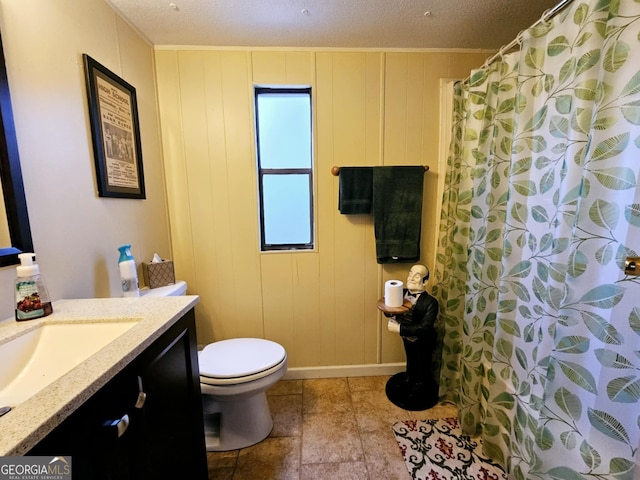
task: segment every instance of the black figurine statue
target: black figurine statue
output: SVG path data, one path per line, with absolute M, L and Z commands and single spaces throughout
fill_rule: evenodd
M 385 313 L 389 317 L 388 330 L 399 333 L 403 341 L 407 359 L 406 370 L 391 377 L 386 386 L 386 393 L 389 399 L 396 405 L 407 410 L 424 410 L 430 408 L 438 402 L 438 384 L 434 381 L 432 373 L 432 357 L 436 344 L 437 333 L 434 327 L 439 309 L 437 300 L 424 290 L 429 277 L 429 269 L 423 265 L 414 265 L 409 272 L 407 280 L 407 287 L 404 291 L 405 306 L 408 301 L 412 305 L 408 313 L 392 315 Z

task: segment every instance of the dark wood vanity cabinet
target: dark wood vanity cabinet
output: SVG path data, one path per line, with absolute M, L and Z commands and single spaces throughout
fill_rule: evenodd
M 195 333 L 195 317 L 192 309 L 115 377 L 30 451 L 27 455 L 44 455 L 71 456 L 73 480 L 182 479 L 207 479 L 207 469 Z

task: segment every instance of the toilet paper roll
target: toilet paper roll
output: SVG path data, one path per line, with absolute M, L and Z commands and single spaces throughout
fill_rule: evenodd
M 390 280 L 385 283 L 385 305 L 389 307 L 398 307 L 402 306 L 403 302 L 403 282 L 398 280 Z

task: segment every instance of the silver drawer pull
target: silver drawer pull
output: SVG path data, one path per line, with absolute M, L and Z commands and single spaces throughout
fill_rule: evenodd
M 142 379 L 139 375 L 138 377 L 138 381 L 139 393 L 135 404 L 135 408 L 140 409 L 142 409 L 145 403 L 147 396 L 147 395 L 144 391 Z
M 120 419 L 112 420 L 114 421 L 109 421 L 104 424 L 105 426 L 110 428 L 114 428 L 117 433 L 118 438 L 124 434 L 128 428 L 130 421 L 128 414 L 124 414 Z
M 135 408 L 139 409 L 143 408 L 144 405 L 147 397 L 146 393 L 142 391 L 140 391 L 138 395 L 137 400 L 135 404 Z
M 117 424 L 117 427 L 118 437 L 120 437 L 125 433 L 128 428 L 129 424 L 129 417 L 126 413 L 120 420 Z

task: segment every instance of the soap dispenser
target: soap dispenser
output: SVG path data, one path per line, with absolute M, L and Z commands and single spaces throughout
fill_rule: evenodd
M 39 270 L 39 266 L 35 262 L 35 253 L 23 253 L 18 255 L 21 265 L 16 268 L 17 274 L 15 285 L 16 304 L 15 317 L 17 321 L 21 321 L 34 319 L 46 316 L 51 314 L 53 310 L 49 295 Z
M 135 260 L 130 251 L 131 246 L 129 243 L 118 247 L 118 251 L 120 252 L 119 263 L 119 269 L 122 287 L 122 295 L 125 297 L 139 297 L 139 285 Z

